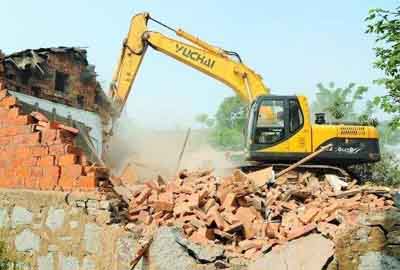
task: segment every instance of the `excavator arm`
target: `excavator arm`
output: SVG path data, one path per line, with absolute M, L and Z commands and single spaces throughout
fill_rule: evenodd
M 240 57 L 236 54 L 213 46 L 201 40 L 182 30 L 175 30 L 150 17 L 148 13 L 141 13 L 133 17 L 131 23 L 129 32 L 123 44 L 123 48 L 115 71 L 111 85 L 109 94 L 115 105 L 118 115 L 123 110 L 146 51 L 150 45 L 150 47 L 194 68 L 199 71 L 229 86 L 243 100 L 247 102 L 252 102 L 257 96 L 269 94 L 269 90 L 264 84 L 260 76 L 240 61 Z M 149 19 L 162 25 L 175 32 L 176 35 L 184 39 L 189 43 L 170 38 L 158 32 L 149 31 L 147 27 Z M 237 59 L 232 58 L 236 55 Z

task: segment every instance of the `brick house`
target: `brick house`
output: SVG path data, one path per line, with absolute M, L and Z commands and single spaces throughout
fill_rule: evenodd
M 53 120 L 65 122 L 80 129 L 82 135 L 80 139 L 82 145 L 99 158 L 103 155 L 103 146 L 107 137 L 106 130 L 112 110 L 111 105 L 97 80 L 94 66 L 88 63 L 86 50 L 73 47 L 59 47 L 51 48 L 30 49 L 6 55 L 0 53 L 0 82 L 11 94 L 16 96 L 27 112 L 35 110 L 39 110 Z

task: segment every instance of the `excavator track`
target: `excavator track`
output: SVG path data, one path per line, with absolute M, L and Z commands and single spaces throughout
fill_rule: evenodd
M 352 175 L 345 169 L 335 166 L 330 165 L 308 164 L 303 164 L 305 165 L 300 165 L 293 170 L 300 172 L 309 171 L 318 174 L 329 174 L 327 173 L 335 174 L 349 181 L 352 179 Z M 292 164 L 274 163 L 263 163 L 261 164 L 251 164 L 240 166 L 239 167 L 243 172 L 248 173 L 262 169 L 268 167 L 273 167 L 276 173 L 290 166 Z

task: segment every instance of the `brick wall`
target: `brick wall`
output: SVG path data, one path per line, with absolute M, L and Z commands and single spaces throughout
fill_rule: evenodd
M 24 113 L 16 98 L 12 96 L 0 85 L 0 187 L 37 189 L 46 190 L 83 190 L 88 191 L 98 189 L 110 189 L 111 187 L 108 181 L 108 171 L 90 162 L 84 152 L 74 145 L 74 138 L 80 131 L 76 129 L 56 122 L 49 121 L 43 114 L 36 112 L 29 114 Z
M 45 49 L 27 50 L 6 56 L 3 61 L 0 61 L 0 77 L 6 78 L 7 88 L 10 90 L 23 93 L 29 95 L 89 111 L 100 113 L 106 117 L 107 113 L 110 109 L 109 104 L 105 95 L 96 79 L 96 75 L 94 70 L 94 66 L 89 65 L 86 56 L 86 51 L 81 49 L 73 48 L 43 48 Z M 65 89 L 59 89 L 57 86 L 57 74 L 65 75 Z

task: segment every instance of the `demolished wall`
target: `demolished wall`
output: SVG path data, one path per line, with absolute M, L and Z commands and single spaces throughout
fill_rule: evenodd
M 26 110 L 40 110 L 54 120 L 79 128 L 84 139 L 85 149 L 91 155 L 96 155 L 98 160 L 103 158 L 103 146 L 108 139 L 108 131 L 112 110 L 111 105 L 96 79 L 95 67 L 89 64 L 86 57 L 86 50 L 75 48 L 59 47 L 57 48 L 45 48 L 33 50 L 27 50 L 0 57 L 0 85 L 19 99 L 20 103 Z
M 80 131 L 75 128 L 49 120 L 40 112 L 33 112 L 29 114 L 24 113 L 22 107 L 18 105 L 18 100 L 13 96 L 9 95 L 7 89 L 0 90 L 0 187 L 25 188 L 48 190 L 60 189 L 65 191 L 78 189 L 90 190 L 111 188 L 108 182 L 108 171 L 95 165 L 81 149 L 75 145 L 75 138 Z
M 0 76 L 5 78 L 7 89 L 62 104 L 86 110 L 100 113 L 105 115 L 109 105 L 99 84 L 96 79 L 96 73 L 93 65 L 89 65 L 86 54 L 86 50 L 78 48 L 57 47 L 59 48 L 43 48 L 34 50 L 30 49 L 8 55 L 1 60 L 4 66 L 3 77 L 0 70 Z

